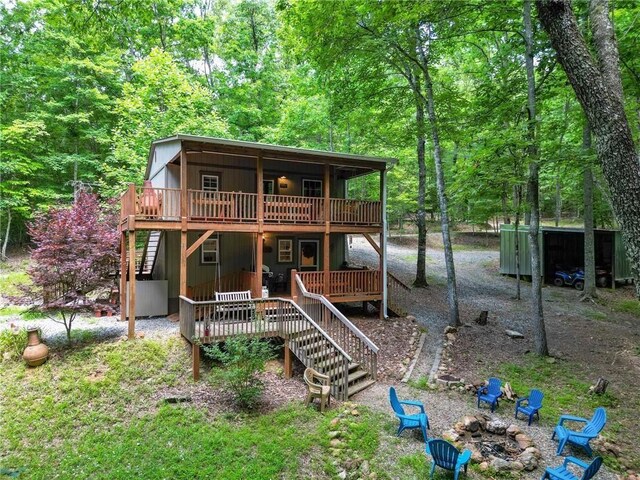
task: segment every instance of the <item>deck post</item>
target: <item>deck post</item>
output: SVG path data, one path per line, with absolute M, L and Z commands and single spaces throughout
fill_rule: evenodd
M 187 186 L 188 178 L 188 172 L 187 157 L 186 150 L 182 144 L 180 154 L 180 217 L 188 217 L 188 204 L 187 206 L 188 198 L 188 184 Z
M 297 273 L 297 269 L 292 269 L 291 272 L 290 284 L 291 286 L 291 296 L 293 301 L 297 304 L 298 296 L 298 288 L 296 280 Z
M 256 260 L 255 271 L 256 273 L 254 286 L 255 294 L 257 297 L 261 296 L 262 288 L 262 282 L 263 248 L 263 234 L 259 232 L 256 235 Z
M 330 168 L 331 168 L 329 163 L 325 163 L 324 168 L 324 180 L 323 184 L 324 196 L 324 209 L 325 229 L 323 245 L 323 293 L 326 297 L 330 295 L 330 228 L 331 224 L 330 211 Z
M 135 339 L 135 314 L 136 292 L 136 276 L 135 263 L 136 251 L 135 247 L 136 241 L 136 231 L 134 229 L 129 232 L 129 278 L 128 301 L 128 339 Z M 129 219 L 130 225 L 132 219 Z M 136 222 L 134 218 L 132 222 Z
M 293 366 L 293 361 L 291 351 L 286 340 L 285 339 L 284 350 L 284 375 L 286 379 L 292 378 Z
M 181 231 L 180 258 L 180 288 L 179 286 L 180 295 L 187 296 L 187 239 L 186 220 L 183 216 L 183 227 Z
M 192 360 L 193 380 L 198 382 L 200 375 L 200 347 L 199 343 L 194 341 L 192 344 Z
M 387 261 L 386 257 L 387 245 L 387 226 L 386 203 L 387 184 L 386 179 L 386 169 L 380 171 L 380 179 L 381 221 L 382 230 L 380 234 L 380 285 L 382 296 L 380 306 L 380 318 L 384 319 L 388 317 L 387 308 L 388 303 L 387 280 Z
M 127 290 L 126 292 L 127 284 L 127 252 L 126 233 L 122 230 L 120 241 L 120 281 L 119 285 L 120 303 L 120 317 L 123 322 L 127 319 L 126 303 L 127 299 Z

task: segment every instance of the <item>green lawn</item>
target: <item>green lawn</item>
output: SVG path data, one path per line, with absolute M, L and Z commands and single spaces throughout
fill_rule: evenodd
M 0 472 L 20 471 L 19 478 L 38 479 L 61 478 L 123 479 L 200 478 L 246 479 L 295 478 L 333 478 L 347 461 L 352 458 L 367 459 L 378 478 L 419 478 L 424 472 L 424 461 L 404 459 L 406 476 L 385 472 L 385 466 L 376 465 L 375 460 L 381 434 L 393 439 L 393 427 L 389 417 L 358 407 L 358 415 L 352 415 L 350 405 L 329 410 L 325 415 L 296 401 L 268 414 L 256 415 L 231 411 L 213 416 L 204 406 L 194 403 L 168 404 L 158 402 L 158 389 L 190 386 L 190 360 L 182 340 L 175 338 L 164 341 L 148 339 L 131 342 L 94 343 L 91 336 L 76 335 L 76 344 L 70 348 L 54 352 L 48 363 L 36 369 L 27 369 L 21 362 L 6 361 L 1 364 L 0 387 L 0 449 L 4 452 L 0 462 Z M 338 428 L 344 447 L 338 456 L 330 444 L 329 431 Z M 335 416 L 342 417 L 338 427 L 330 425 Z

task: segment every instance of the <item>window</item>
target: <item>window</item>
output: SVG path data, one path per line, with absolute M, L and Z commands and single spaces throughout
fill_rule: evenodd
M 293 263 L 293 240 L 289 239 L 280 238 L 278 241 L 278 263 Z
M 275 180 L 264 180 L 263 183 L 263 193 L 267 195 L 271 195 L 275 194 L 274 181 Z
M 219 175 L 203 174 L 201 176 L 201 182 L 202 190 L 212 192 L 217 192 L 219 189 Z
M 219 237 L 210 237 L 202 243 L 201 248 L 201 264 L 219 264 Z
M 322 197 L 323 195 L 322 180 L 317 180 L 303 179 L 303 184 L 302 195 L 306 197 Z

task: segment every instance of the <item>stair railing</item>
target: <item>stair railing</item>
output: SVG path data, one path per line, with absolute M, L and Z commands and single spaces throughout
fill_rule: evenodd
M 397 299 L 401 297 L 401 292 L 406 292 L 411 291 L 411 288 L 390 272 L 387 272 L 387 287 L 388 301 L 389 305 L 397 314 L 402 315 L 406 315 L 406 311 L 400 304 Z
M 354 358 L 367 373 L 368 377 L 377 380 L 377 361 L 378 347 L 334 306 L 331 302 L 321 295 L 308 292 L 300 277 L 296 275 L 296 282 L 299 290 L 298 303 L 303 310 L 347 352 Z
M 184 296 L 180 296 L 180 333 L 191 342 L 198 341 L 204 344 L 220 342 L 229 337 L 240 335 L 259 336 L 279 336 L 285 339 L 292 352 L 305 366 L 313 368 L 325 374 L 332 373 L 331 392 L 334 397 L 345 401 L 348 397 L 348 383 L 349 365 L 354 359 L 316 322 L 298 305 L 290 299 L 277 298 L 257 299 L 238 301 L 196 301 Z M 315 359 L 307 355 L 306 347 L 318 341 L 318 334 L 322 340 L 322 355 Z

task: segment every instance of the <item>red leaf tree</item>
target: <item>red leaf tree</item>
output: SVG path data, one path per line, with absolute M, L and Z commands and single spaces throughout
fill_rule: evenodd
M 71 207 L 50 209 L 48 213 L 37 217 L 29 226 L 29 234 L 36 247 L 31 251 L 32 264 L 28 271 L 33 285 L 27 288 L 27 295 L 37 304 L 35 308 L 45 313 L 55 321 L 65 326 L 68 341 L 70 340 L 72 324 L 79 312 L 92 310 L 97 307 L 96 297 L 112 284 L 111 273 L 115 271 L 118 259 L 118 244 L 117 215 L 113 209 L 102 207 L 94 194 L 81 193 Z

